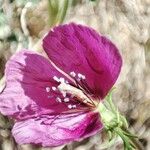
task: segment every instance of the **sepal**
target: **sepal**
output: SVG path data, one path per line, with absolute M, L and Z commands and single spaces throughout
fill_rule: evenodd
M 110 92 L 106 98 L 106 101 L 104 105 L 104 103 L 100 103 L 98 107 L 99 112 L 101 116 L 101 119 L 103 123 L 104 127 L 108 134 L 109 138 L 109 142 L 110 142 L 114 141 L 115 143 L 114 137 L 116 140 L 116 136 L 120 137 L 122 139 L 124 146 L 124 150 L 132 150 L 136 149 L 136 146 L 133 141 L 138 137 L 134 135 L 128 131 L 128 124 L 126 118 L 122 115 L 120 113 L 117 108 L 114 104 L 112 100 L 112 93 L 114 89 L 114 87 Z

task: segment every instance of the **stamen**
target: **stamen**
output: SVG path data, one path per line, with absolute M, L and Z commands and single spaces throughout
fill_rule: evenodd
M 64 98 L 65 96 L 66 98 L 66 92 L 62 91 L 61 92 Z
M 81 83 L 79 83 L 82 88 L 82 90 L 84 90 L 91 94 L 92 89 L 91 89 L 85 81 L 81 80 Z
M 56 76 L 54 76 L 53 79 L 58 82 L 61 80 Z
M 72 96 L 77 97 L 80 102 L 84 102 L 82 101 L 84 100 L 88 101 L 84 104 L 87 104 L 89 106 L 94 106 L 94 104 L 92 100 L 86 95 L 84 94 L 86 93 L 82 93 L 84 92 L 79 89 L 68 84 L 63 83 L 58 86 L 58 90 L 62 93 L 63 92 L 65 92 L 72 95 Z
M 78 74 L 79 79 L 85 79 L 85 76 L 79 73 Z
M 65 102 L 69 102 L 69 98 L 65 98 L 64 101 Z
M 72 108 L 76 108 L 76 105 L 72 105 Z
M 70 109 L 74 108 L 75 110 L 76 106 L 77 105 L 73 105 L 69 104 L 68 107 Z
M 50 87 L 46 87 L 46 92 L 50 92 Z
M 65 82 L 65 79 L 61 77 L 59 80 L 62 84 L 63 83 Z
M 53 86 L 52 89 L 54 91 L 56 91 L 56 87 Z
M 55 76 L 54 75 L 53 79 L 58 82 L 63 83 L 67 82 L 69 81 L 65 81 L 65 79 L 61 77 L 62 78 L 59 78 Z
M 58 97 L 57 96 L 56 101 L 57 101 L 61 103 L 63 101 Z
M 77 76 L 75 75 L 77 74 L 73 71 L 69 73 L 71 74 L 70 75 L 73 77 Z
M 72 105 L 70 103 L 68 106 L 69 109 L 72 109 Z

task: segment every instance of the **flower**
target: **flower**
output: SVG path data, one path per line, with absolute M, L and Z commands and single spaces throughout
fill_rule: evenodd
M 0 96 L 0 112 L 15 119 L 15 124 L 12 130 L 12 133 L 17 143 L 21 144 L 32 143 L 44 146 L 57 146 L 65 144 L 69 142 L 79 140 L 94 135 L 103 128 L 99 112 L 96 111 L 99 103 L 105 97 L 116 81 L 120 72 L 122 60 L 118 50 L 114 44 L 104 36 L 100 35 L 94 30 L 88 27 L 72 23 L 70 24 L 57 26 L 47 34 L 43 41 L 43 47 L 49 58 L 49 60 L 37 53 L 27 50 L 23 50 L 11 57 L 11 59 L 7 62 L 5 71 L 6 81 L 6 86 Z

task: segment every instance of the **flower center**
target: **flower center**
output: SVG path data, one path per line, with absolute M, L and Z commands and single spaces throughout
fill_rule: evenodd
M 59 91 L 63 93 L 63 92 L 66 93 L 71 94 L 72 97 L 76 97 L 79 101 L 89 106 L 94 107 L 95 107 L 96 104 L 93 102 L 95 101 L 93 101 L 83 93 L 83 91 L 75 87 L 65 83 L 61 83 L 58 87 Z
M 45 89 L 47 93 L 50 93 L 52 90 L 53 94 L 47 97 L 50 98 L 54 99 L 53 95 L 55 95 L 55 98 L 57 102 L 65 104 L 70 109 L 79 109 L 77 110 L 84 109 L 88 110 L 91 109 L 95 109 L 98 105 L 98 103 L 97 102 L 93 100 L 92 96 L 88 87 L 85 80 L 86 80 L 86 77 L 80 73 L 76 74 L 75 72 L 70 72 L 70 76 L 72 80 L 72 83 L 69 83 L 65 78 L 61 77 L 54 76 L 53 79 L 53 80 L 57 82 L 59 84 L 55 84 L 58 86 L 46 87 L 46 89 Z

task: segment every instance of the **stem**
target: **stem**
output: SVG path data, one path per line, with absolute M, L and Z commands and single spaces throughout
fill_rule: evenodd
M 69 4 L 69 1 L 68 0 L 64 0 L 64 3 L 63 1 L 62 7 L 59 13 L 58 12 L 58 16 L 56 22 L 58 24 L 62 23 L 66 15 Z
M 52 27 L 56 25 L 61 24 L 63 22 L 66 15 L 66 13 L 68 9 L 69 4 L 69 0 L 60 0 L 62 1 L 58 0 L 48 0 L 49 4 L 48 5 L 49 17 L 49 21 L 50 27 Z
M 49 21 L 50 27 L 54 26 L 55 22 L 59 9 L 59 5 L 57 4 L 59 4 L 58 0 L 48 0 L 48 7 L 49 17 Z
M 131 138 L 132 141 L 136 147 L 140 150 L 145 150 L 144 146 L 141 144 L 137 138 Z M 129 134 L 131 134 L 129 130 L 125 128 L 123 128 L 123 132 L 124 131 Z

